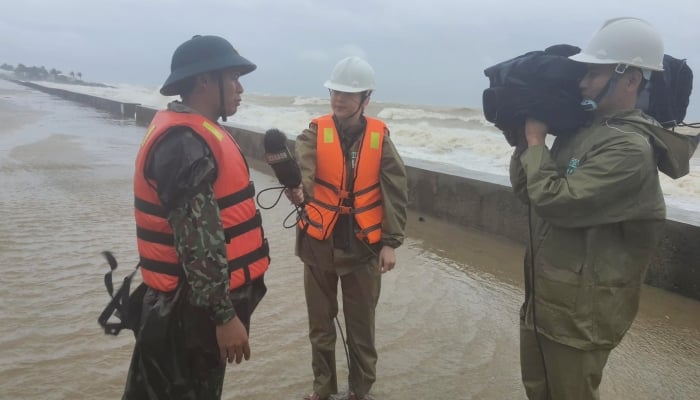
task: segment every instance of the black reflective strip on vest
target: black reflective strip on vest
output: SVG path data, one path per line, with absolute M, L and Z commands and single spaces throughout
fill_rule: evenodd
M 144 213 L 148 214 L 162 218 L 167 218 L 167 211 L 161 206 L 157 204 L 151 203 L 137 197 L 135 197 L 134 205 L 136 209 Z
M 353 214 L 358 214 L 369 210 L 381 205 L 383 200 L 379 200 L 375 202 L 368 205 L 364 207 L 356 208 L 352 209 L 351 212 Z
M 333 212 L 338 212 L 340 211 L 340 207 L 335 205 L 333 205 L 320 201 L 316 199 L 313 199 L 312 202 L 315 205 L 317 205 L 323 208 Z
M 245 276 L 245 282 L 249 282 L 251 279 L 249 268 L 249 266 L 260 259 L 264 257 L 269 257 L 269 246 L 266 238 L 263 242 L 262 246 L 248 253 L 229 261 L 228 266 L 229 274 L 239 269 L 243 268 Z
M 253 198 L 255 194 L 255 190 L 252 180 L 247 187 L 239 191 L 227 196 L 217 200 L 218 205 L 221 210 L 233 206 L 242 202 L 249 199 Z
M 137 225 L 137 236 L 138 238 L 148 242 L 160 244 L 168 246 L 174 246 L 174 236 L 171 234 L 160 232 L 158 232 L 139 227 Z
M 353 192 L 353 195 L 356 197 L 370 192 L 376 189 L 377 188 L 379 188 L 380 184 L 379 182 L 376 183 L 364 189 L 357 191 Z
M 228 244 L 234 237 L 239 236 L 250 231 L 254 229 L 262 226 L 262 219 L 259 210 L 256 210 L 256 214 L 252 218 L 237 225 L 228 228 L 224 230 L 225 239 Z
M 340 192 L 339 188 L 336 187 L 330 183 L 319 178 L 315 178 L 314 180 L 316 184 L 318 184 L 332 190 L 337 196 Z
M 360 233 L 361 235 L 366 237 L 369 233 L 379 229 L 381 228 L 381 223 L 380 223 L 361 230 Z
M 174 276 L 181 278 L 185 278 L 184 270 L 180 264 L 174 264 L 147 259 L 141 256 L 140 261 L 141 268 L 150 271 L 167 275 Z

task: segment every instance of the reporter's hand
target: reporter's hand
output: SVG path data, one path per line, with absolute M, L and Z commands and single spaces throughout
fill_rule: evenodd
M 383 246 L 380 251 L 379 258 L 379 268 L 381 273 L 387 272 L 391 270 L 395 267 L 396 261 L 396 257 L 394 248 L 387 246 Z
M 299 185 L 298 187 L 294 188 L 286 188 L 284 191 L 285 195 L 289 201 L 296 205 L 301 205 L 304 201 L 303 185 Z
M 236 317 L 221 325 L 216 325 L 216 337 L 220 352 L 221 361 L 231 363 L 235 360 L 238 365 L 243 359 L 248 360 L 250 357 L 250 349 L 248 339 L 248 335 L 245 327 L 238 317 Z
M 531 118 L 527 118 L 525 125 L 525 137 L 527 141 L 528 147 L 532 146 L 541 145 L 545 145 L 545 138 L 548 131 L 548 126 L 544 123 L 538 120 Z

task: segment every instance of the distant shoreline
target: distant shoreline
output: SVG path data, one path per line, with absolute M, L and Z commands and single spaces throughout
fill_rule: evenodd
M 95 87 L 110 88 L 115 88 L 117 87 L 97 82 L 93 82 L 85 81 L 78 79 L 67 79 L 63 80 L 39 79 L 32 78 L 21 76 L 14 72 L 4 71 L 0 71 L 0 79 L 12 80 L 16 80 L 34 82 L 51 82 L 55 83 L 71 85 L 80 86 Z

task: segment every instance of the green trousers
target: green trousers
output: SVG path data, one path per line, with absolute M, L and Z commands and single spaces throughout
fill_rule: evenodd
M 599 350 L 585 351 L 555 342 L 539 334 L 539 339 L 543 352 L 540 352 L 534 330 L 521 326 L 520 333 L 521 373 L 523 383 L 529 400 L 596 400 L 600 399 L 598 389 L 601 381 L 604 368 L 611 350 Z M 545 370 L 546 366 L 547 382 L 545 380 Z M 549 389 L 549 398 L 547 394 L 547 385 Z
M 304 275 L 305 292 L 309 322 L 309 336 L 312 352 L 312 367 L 314 375 L 313 390 L 323 398 L 338 392 L 335 360 L 336 328 L 334 319 L 338 313 L 338 281 L 340 281 L 350 366 L 348 380 L 349 388 L 360 398 L 368 393 L 376 379 L 377 352 L 375 346 L 375 311 L 380 292 L 381 278 L 376 258 L 338 274 L 336 270 L 324 269 L 305 264 Z

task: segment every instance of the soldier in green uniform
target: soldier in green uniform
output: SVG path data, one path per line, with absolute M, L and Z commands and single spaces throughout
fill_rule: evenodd
M 521 310 L 521 366 L 522 378 L 529 400 L 598 400 L 603 370 L 611 350 L 618 345 L 634 320 L 638 307 L 641 286 L 651 257 L 660 239 L 666 215 L 664 199 L 659 182 L 659 170 L 675 179 L 687 174 L 696 143 L 688 138 L 663 129 L 655 120 L 636 108 L 637 95 L 653 71 L 661 70 L 664 52 L 661 38 L 652 26 L 645 21 L 633 18 L 620 18 L 606 22 L 583 52 L 570 58 L 588 64 L 588 72 L 580 84 L 583 97 L 596 106 L 594 122 L 573 135 L 557 138 L 550 151 L 545 145 L 546 125 L 531 119 L 526 122 L 524 139 L 513 155 L 510 167 L 511 182 L 515 192 L 530 208 L 532 233 L 525 264 L 526 298 Z
M 350 57 L 340 61 L 334 69 L 330 80 L 325 83 L 330 92 L 332 113 L 314 120 L 296 139 L 296 155 L 302 174 L 302 187 L 289 195 L 296 204 L 306 199 L 306 219 L 301 220 L 297 238 L 297 254 L 304 263 L 304 282 L 309 321 L 309 337 L 312 349 L 313 391 L 307 398 L 312 400 L 327 399 L 337 391 L 335 347 L 336 333 L 333 319 L 338 313 L 337 293 L 339 280 L 342 292 L 350 366 L 348 399 L 365 399 L 376 379 L 375 310 L 379 298 L 381 274 L 394 268 L 396 260 L 394 249 L 402 245 L 406 220 L 407 192 L 406 170 L 383 122 L 363 115 L 374 86 L 374 71 L 367 62 L 357 57 Z
M 148 289 L 143 300 L 142 315 L 123 399 L 220 399 L 222 390 L 226 361 L 239 363 L 250 356 L 248 333 L 251 314 L 266 291 L 262 276 L 270 259 L 261 251 L 241 264 L 232 259 L 232 243 L 241 246 L 251 239 L 240 236 L 230 221 L 232 208 L 238 214 L 256 215 L 251 192 L 239 193 L 236 199 L 220 196 L 233 188 L 231 181 L 249 186 L 247 168 L 232 138 L 217 122 L 221 116 L 224 120 L 237 111 L 243 90 L 239 77 L 254 70 L 256 66 L 238 54 L 228 41 L 216 36 L 195 36 L 178 47 L 173 54 L 170 75 L 160 91 L 166 96 L 180 95 L 183 100 L 170 103 L 167 110 L 159 112 L 150 126 L 139 152 L 135 174 L 135 206 L 141 270 Z M 260 244 L 263 240 L 258 224 L 251 224 L 246 231 Z M 231 272 L 246 270 L 245 278 L 238 283 Z

